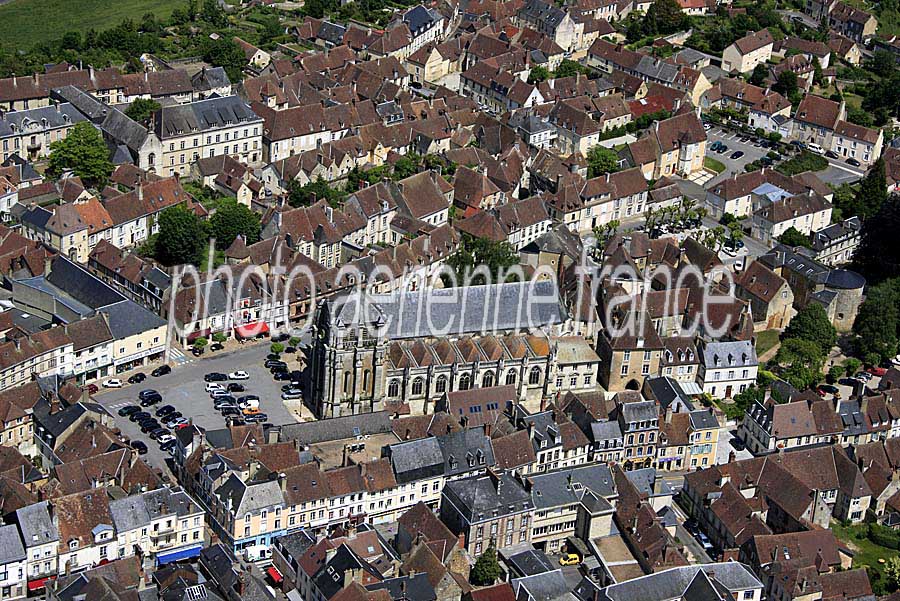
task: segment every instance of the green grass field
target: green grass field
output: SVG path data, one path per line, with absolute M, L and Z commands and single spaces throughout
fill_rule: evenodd
M 85 31 L 92 28 L 99 31 L 118 24 L 122 19 L 129 17 L 137 21 L 148 11 L 160 17 L 168 17 L 174 8 L 186 5 L 186 0 L 80 0 L 76 3 L 59 0 L 12 0 L 6 4 L 0 6 L 0 46 L 8 50 L 30 49 L 37 43 L 61 38 L 68 31 Z
M 780 332 L 777 330 L 766 330 L 760 332 L 757 334 L 756 347 L 757 355 L 762 355 L 774 346 L 779 340 Z

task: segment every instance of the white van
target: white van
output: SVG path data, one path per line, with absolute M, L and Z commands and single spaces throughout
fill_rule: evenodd
M 825 151 L 820 145 L 813 143 L 807 143 L 807 149 L 811 152 L 820 155 L 824 155 Z

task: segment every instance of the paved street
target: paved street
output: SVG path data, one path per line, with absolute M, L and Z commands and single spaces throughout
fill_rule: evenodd
M 269 348 L 269 343 L 252 345 L 214 354 L 206 353 L 202 358 L 196 359 L 189 354 L 190 362 L 174 366 L 171 374 L 157 378 L 148 377 L 143 383 L 110 390 L 102 389 L 94 397 L 100 404 L 107 408 L 126 437 L 144 441 L 151 451 L 144 458 L 152 466 L 165 469 L 165 460 L 168 456 L 160 451 L 157 443 L 141 432 L 138 426 L 116 412 L 122 407 L 137 403 L 138 392 L 145 389 L 155 389 L 163 396 L 163 402 L 149 409 L 151 413 L 164 404 L 171 404 L 186 417 L 193 419 L 193 423 L 208 430 L 224 428 L 224 418 L 213 407 L 213 403 L 205 389 L 204 374 L 211 372 L 227 373 L 238 370 L 248 371 L 250 379 L 242 382 L 246 389 L 246 393 L 235 393 L 235 397 L 250 393 L 260 396 L 260 409 L 268 415 L 268 422 L 275 424 L 291 423 L 299 421 L 280 399 L 282 382 L 274 380 L 263 364 Z M 290 369 L 298 369 L 297 356 L 283 355 Z

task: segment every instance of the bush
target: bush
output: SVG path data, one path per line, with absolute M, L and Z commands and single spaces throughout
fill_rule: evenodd
M 212 336 L 213 341 L 220 344 L 226 342 L 227 338 L 227 337 L 224 333 L 220 332 L 215 332 Z
M 868 531 L 867 536 L 869 540 L 878 545 L 892 549 L 900 550 L 900 533 L 890 528 L 874 523 L 868 525 Z
M 270 348 L 270 352 L 274 354 L 280 354 L 284 351 L 284 347 L 285 348 L 283 344 L 278 342 L 276 342 L 271 344 Z
M 825 157 L 807 151 L 803 151 L 798 155 L 784 162 L 777 167 L 778 171 L 786 175 L 791 176 L 808 171 L 820 171 L 828 168 L 828 162 Z

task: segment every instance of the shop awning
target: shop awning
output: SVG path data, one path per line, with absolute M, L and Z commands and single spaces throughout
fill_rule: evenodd
M 212 331 L 209 329 L 204 329 L 202 330 L 198 330 L 187 335 L 187 341 L 192 343 L 201 337 L 208 337 Z
M 156 557 L 158 565 L 164 565 L 173 562 L 191 558 L 199 555 L 202 548 L 202 546 L 189 547 L 191 548 L 182 549 L 168 553 L 158 554 Z
M 235 328 L 235 332 L 238 337 L 245 338 L 251 338 L 261 334 L 269 334 L 269 328 L 267 322 L 253 322 L 255 323 L 246 324 Z
M 45 588 L 47 582 L 53 580 L 54 577 L 50 576 L 38 579 L 27 582 L 27 587 L 29 591 L 36 591 Z
M 283 580 L 282 574 L 274 566 L 270 566 L 267 571 L 268 574 L 276 584 L 280 584 Z

